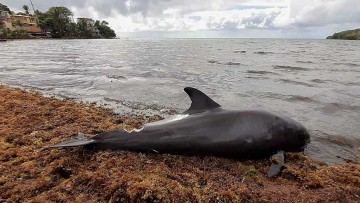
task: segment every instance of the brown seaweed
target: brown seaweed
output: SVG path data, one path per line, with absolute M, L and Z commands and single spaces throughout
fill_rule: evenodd
M 301 154 L 288 154 L 286 168 L 280 177 L 270 179 L 265 176 L 271 160 L 245 161 L 241 162 L 234 160 L 214 157 L 184 156 L 150 153 L 141 153 L 122 151 L 89 151 L 82 148 L 55 150 L 41 150 L 46 147 L 76 136 L 77 132 L 92 134 L 123 128 L 139 128 L 144 122 L 145 116 L 138 116 L 116 115 L 111 110 L 97 107 L 93 104 L 79 103 L 73 101 L 44 97 L 40 93 L 0 86 L 0 198 L 5 199 L 9 202 L 142 202 L 299 202 L 360 202 L 360 163 L 352 163 L 330 166 L 312 160 Z M 149 119 L 157 120 L 162 118 L 157 116 Z

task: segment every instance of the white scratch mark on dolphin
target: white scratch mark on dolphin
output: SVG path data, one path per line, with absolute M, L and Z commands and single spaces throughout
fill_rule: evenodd
M 142 131 L 144 129 L 144 125 L 143 127 L 138 129 L 136 128 L 135 128 L 131 130 L 124 129 L 127 133 L 138 132 Z
M 138 129 L 134 128 L 136 129 L 133 129 L 133 131 L 138 132 L 142 131 L 144 129 L 144 125 L 142 128 Z
M 133 130 L 128 130 L 124 128 L 124 130 L 128 133 L 130 133 L 134 130 L 132 129 Z
M 181 120 L 189 116 L 189 114 L 181 114 L 177 115 L 170 117 L 167 119 L 163 120 L 150 123 L 145 124 L 145 128 L 147 126 L 152 126 L 165 124 Z
M 181 114 L 177 115 L 170 117 L 167 119 L 162 120 L 150 123 L 145 124 L 142 128 L 139 129 L 135 128 L 131 130 L 124 129 L 127 133 L 138 132 L 142 131 L 145 127 L 150 126 L 160 125 L 169 123 L 173 122 L 178 121 L 185 118 L 189 116 L 189 114 Z

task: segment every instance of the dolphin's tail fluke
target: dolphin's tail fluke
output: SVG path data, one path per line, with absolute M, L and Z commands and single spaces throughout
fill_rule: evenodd
M 49 147 L 47 148 L 58 148 L 71 147 L 84 146 L 96 143 L 97 141 L 93 139 L 84 137 L 86 136 L 83 135 L 85 134 L 79 133 L 79 135 L 74 139 L 69 140 Z

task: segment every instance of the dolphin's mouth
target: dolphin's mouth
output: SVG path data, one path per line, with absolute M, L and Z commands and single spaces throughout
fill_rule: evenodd
M 311 141 L 309 134 L 308 135 L 307 131 L 303 131 L 305 132 L 298 134 L 298 138 L 297 141 L 293 140 L 294 141 L 291 148 L 289 145 L 289 151 L 296 152 L 303 152 L 306 148 L 307 146 Z
M 305 137 L 306 136 L 304 140 L 303 138 L 304 142 L 303 141 L 302 146 L 300 148 L 300 152 L 302 152 L 306 149 L 307 145 L 311 142 L 311 140 L 309 135 L 306 131 L 305 135 L 306 133 Z

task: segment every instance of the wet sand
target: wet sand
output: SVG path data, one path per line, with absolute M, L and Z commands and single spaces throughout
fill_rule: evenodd
M 160 120 L 160 116 L 145 117 L 139 116 L 116 115 L 110 110 L 97 107 L 93 104 L 44 97 L 40 93 L 0 86 L 0 198 L 10 202 L 142 202 L 292 202 L 360 202 L 360 164 L 351 162 L 339 165 L 331 166 L 311 160 L 300 154 L 288 154 L 286 168 L 279 177 L 270 179 L 265 176 L 271 160 L 248 161 L 242 162 L 225 158 L 169 155 L 120 151 L 88 151 L 80 148 L 57 150 L 42 150 L 44 148 L 76 136 L 77 132 L 92 134 L 123 128 L 140 127 L 146 120 L 151 121 Z

